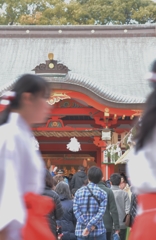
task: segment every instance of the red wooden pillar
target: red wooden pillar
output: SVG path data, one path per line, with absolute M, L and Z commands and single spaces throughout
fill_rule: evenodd
M 111 173 L 112 175 L 115 171 L 114 167 L 115 168 L 114 164 L 109 164 L 108 167 L 108 178 L 109 180 Z
M 97 150 L 97 167 L 101 168 L 101 148 L 100 146 Z
M 104 151 L 106 147 L 106 143 L 102 140 L 101 139 L 100 137 L 94 137 L 94 143 L 97 147 L 98 145 L 97 156 L 97 166 L 100 167 L 103 173 L 104 178 L 107 180 L 109 177 L 109 166 L 108 164 L 104 164 L 104 156 L 103 151 Z

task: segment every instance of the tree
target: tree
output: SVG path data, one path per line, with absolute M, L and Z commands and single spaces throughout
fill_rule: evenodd
M 23 14 L 20 18 L 19 20 L 20 24 L 31 24 L 52 25 L 73 25 L 90 24 L 94 24 L 94 19 L 87 13 L 87 9 L 79 3 L 78 2 L 73 0 L 68 3 L 61 0 L 52 0 L 45 3 L 46 7 L 39 12 L 39 8 L 38 10 L 37 8 L 38 12 L 34 11 L 30 14 Z
M 12 24 L 14 23 L 30 25 L 89 25 L 93 25 L 126 24 L 139 23 L 143 24 L 148 22 L 149 23 L 156 23 L 156 3 L 150 0 L 70 0 L 69 2 L 65 0 L 0 0 L 0 5 L 2 12 L 0 15 L 0 24 Z
M 0 24 L 9 24 L 11 25 L 16 23 L 21 24 L 20 20 L 21 16 L 29 16 L 29 17 L 34 14 L 34 13 L 40 11 L 44 11 L 46 7 L 47 8 L 46 4 L 44 0 L 0 0 L 1 15 L 0 16 Z
M 27 5 L 25 1 L 26 0 L 0 0 L 0 8 L 1 8 L 3 12 L 1 13 L 0 22 L 2 24 L 12 24 L 17 21 L 18 21 L 19 16 L 22 14 L 27 13 Z
M 70 1 L 70 4 L 67 4 L 66 7 L 67 7 L 66 12 L 68 24 L 77 25 L 92 25 L 94 24 L 94 20 L 90 14 L 87 10 L 87 6 L 85 5 L 83 5 L 76 1 Z
M 152 23 L 156 22 L 156 4 L 150 0 L 130 0 L 132 1 L 124 0 L 126 1 L 120 0 L 116 0 L 114 3 L 114 14 L 115 12 L 116 7 L 121 14 L 120 16 L 114 15 L 112 19 L 113 19 L 113 23 L 124 24 L 139 23 L 143 23 L 141 24 L 148 23 L 146 22 Z M 118 9 L 117 6 L 118 6 L 119 6 Z
M 134 19 L 138 22 L 142 24 L 149 22 L 150 23 L 155 23 L 156 21 L 156 7 L 152 6 L 154 5 L 150 5 L 145 7 L 143 8 L 144 7 L 140 7 L 138 11 L 134 12 L 133 11 L 132 18 L 133 19 Z
M 87 6 L 88 13 L 91 15 L 94 20 L 94 24 L 98 24 L 102 25 L 107 24 L 122 24 L 141 23 L 145 23 L 147 22 L 152 23 L 156 22 L 156 3 L 155 3 L 150 0 L 78 0 L 81 4 Z

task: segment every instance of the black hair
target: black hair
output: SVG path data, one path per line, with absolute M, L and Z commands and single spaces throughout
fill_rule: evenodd
M 110 176 L 110 180 L 112 184 L 112 185 L 119 186 L 121 182 L 121 175 L 117 173 L 115 173 Z
M 151 94 L 149 96 L 146 102 L 146 104 L 143 116 L 142 116 L 137 133 L 135 137 L 136 143 L 135 150 L 137 151 L 142 148 L 147 140 L 153 135 L 153 131 L 156 126 L 156 81 L 151 81 L 152 83 L 153 90 Z M 156 74 L 156 60 L 155 60 L 152 65 L 150 71 Z
M 144 113 L 142 117 L 140 126 L 138 129 L 138 131 L 135 137 L 136 142 L 136 146 L 135 147 L 136 151 L 137 151 L 142 148 L 147 140 L 153 135 L 153 131 L 156 126 L 156 87 L 153 92 L 152 92 L 147 100 L 146 105 L 146 107 Z
M 155 59 L 151 65 L 151 67 L 150 71 L 156 73 L 156 61 Z
M 120 174 L 122 178 L 123 178 L 125 183 L 128 183 L 127 176 L 123 173 Z
M 71 173 L 70 172 L 69 176 L 73 177 L 73 174 Z
M 79 165 L 78 170 L 83 171 L 85 171 L 85 167 L 84 166 L 80 166 Z
M 92 166 L 88 171 L 88 177 L 89 181 L 90 181 L 96 184 L 100 182 L 103 176 L 103 174 L 100 168 L 96 167 L 97 166 Z
M 53 178 L 49 171 L 46 169 L 45 182 L 46 187 L 52 188 L 54 184 L 53 185 L 53 181 L 54 183 Z
M 41 94 L 44 98 L 48 98 L 50 93 L 48 86 L 48 84 L 44 79 L 39 76 L 31 74 L 27 74 L 23 75 L 16 81 L 12 90 L 14 93 L 15 91 L 15 97 L 5 109 L 5 110 L 0 113 L 0 125 L 1 125 L 7 122 L 8 117 L 11 110 L 16 110 L 20 108 L 21 106 L 21 102 L 22 94 L 26 92 L 29 93 L 30 93 L 35 96 L 36 95 Z

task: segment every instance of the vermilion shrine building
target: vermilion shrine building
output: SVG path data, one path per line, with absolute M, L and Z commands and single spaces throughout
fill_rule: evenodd
M 132 127 L 137 118 L 141 113 L 147 95 L 150 91 L 148 83 L 144 77 L 148 70 L 150 64 L 156 56 L 156 25 L 138 25 L 136 26 L 31 26 L 0 26 L 0 51 L 1 55 L 0 60 L 1 71 L 0 84 L 0 94 L 2 95 L 4 91 L 11 89 L 18 75 L 25 73 L 32 73 L 39 74 L 47 79 L 51 93 L 51 97 L 49 101 L 51 105 L 51 116 L 46 123 L 33 129 L 40 146 L 41 151 L 45 160 L 50 160 L 52 165 L 56 165 L 68 172 L 74 172 L 77 168 L 77 166 L 82 164 L 87 167 L 95 164 L 102 168 L 106 179 L 114 171 L 119 172 L 124 170 L 121 165 L 114 166 L 114 163 L 106 162 L 104 158 L 104 151 L 108 143 L 120 141 Z M 75 153 L 68 150 L 66 146 L 70 141 L 70 137 L 76 137 L 81 145 L 81 150 Z M 112 135 L 111 142 L 102 140 L 102 132 L 106 132 L 110 130 Z M 123 142 L 121 146 L 123 151 L 126 149 Z

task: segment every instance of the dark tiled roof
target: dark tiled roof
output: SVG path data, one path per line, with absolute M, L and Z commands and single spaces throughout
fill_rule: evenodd
M 72 26 L 62 27 L 63 32 L 59 34 L 58 32 L 61 27 L 32 27 L 27 26 L 17 27 L 0 27 L 0 64 L 1 68 L 0 89 L 0 93 L 12 86 L 12 84 L 19 75 L 25 73 L 32 73 L 32 69 L 38 64 L 43 63 L 47 60 L 47 56 L 49 52 L 53 52 L 55 60 L 59 60 L 65 64 L 71 71 L 65 78 L 61 78 L 52 77 L 47 79 L 51 82 L 61 82 L 73 84 L 76 86 L 81 86 L 88 89 L 95 94 L 111 102 L 123 103 L 127 104 L 132 103 L 144 103 L 146 97 L 150 90 L 148 83 L 144 77 L 148 69 L 150 64 L 156 57 L 156 27 L 153 25 L 148 27 L 144 25 L 137 27 L 135 26 L 125 27 L 129 31 L 124 34 L 125 26 L 116 27 L 84 26 L 80 27 Z M 94 29 L 95 33 L 91 33 L 91 29 Z M 30 32 L 26 33 L 28 27 Z M 35 35 L 35 30 L 38 33 Z

